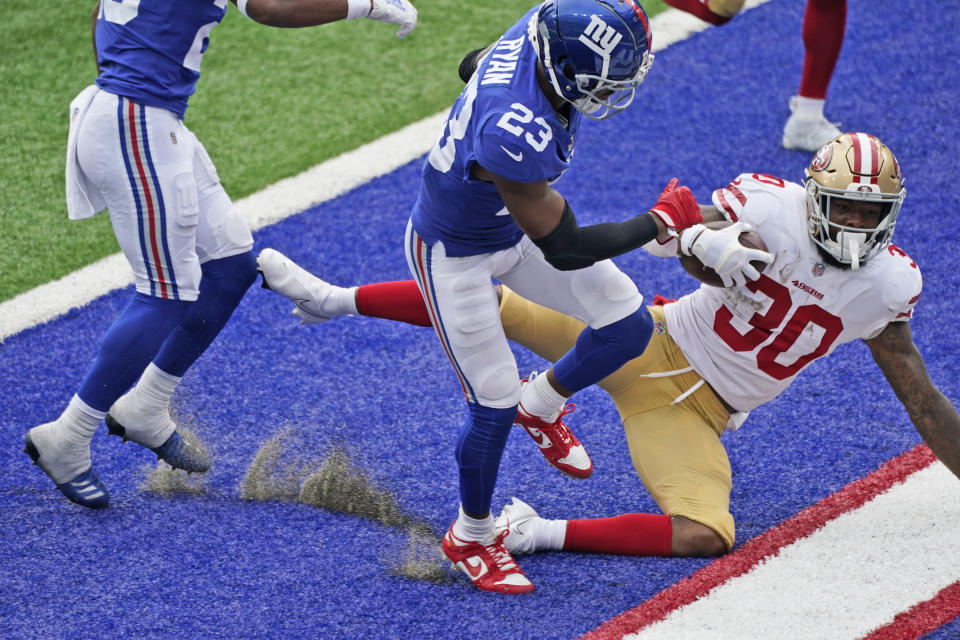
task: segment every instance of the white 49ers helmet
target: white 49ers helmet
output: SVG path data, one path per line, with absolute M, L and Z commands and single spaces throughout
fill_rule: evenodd
M 863 133 L 844 133 L 835 138 L 820 149 L 805 172 L 804 183 L 812 208 L 808 227 L 814 241 L 835 259 L 856 269 L 860 262 L 868 260 L 884 249 L 890 242 L 896 220 L 906 192 L 899 165 L 891 150 L 874 136 Z M 836 199 L 876 202 L 883 204 L 883 213 L 876 227 L 867 229 L 847 226 L 831 221 L 831 202 Z

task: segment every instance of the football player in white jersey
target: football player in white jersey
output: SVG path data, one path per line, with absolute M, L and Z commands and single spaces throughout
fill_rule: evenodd
M 593 469 L 588 455 L 560 418 L 566 399 L 574 392 L 600 380 L 643 351 L 653 326 L 635 284 L 607 259 L 639 247 L 659 236 L 675 235 L 702 218 L 690 190 L 671 181 L 652 209 L 623 221 L 580 227 L 567 201 L 550 186 L 570 164 L 582 118 L 604 119 L 626 109 L 652 63 L 649 23 L 643 9 L 633 0 L 611 3 L 598 0 L 549 0 L 531 10 L 467 65 L 467 82 L 423 168 L 419 192 L 406 233 L 406 259 L 429 309 L 435 330 L 460 382 L 470 413 L 461 430 L 455 453 L 459 469 L 459 515 L 443 539 L 443 552 L 482 590 L 521 594 L 534 589 L 495 534 L 490 503 L 507 437 L 514 421 L 524 425 L 550 463 L 572 477 L 588 477 Z M 541 304 L 576 316 L 587 325 L 553 369 L 522 386 L 501 322 L 492 277 Z M 708 263 L 741 282 L 760 275 L 748 261 L 773 257 L 740 245 L 735 232 L 711 231 L 698 235 L 698 246 Z M 285 273 L 283 260 L 268 252 L 260 261 L 267 286 L 287 295 L 298 296 L 296 272 Z
M 184 442 L 168 414 L 168 403 L 183 374 L 220 332 L 256 275 L 252 234 L 222 187 L 214 167 L 202 144 L 182 122 L 188 100 L 194 91 L 211 32 L 227 12 L 227 0 L 194 0 L 186 3 L 163 0 L 105 0 L 95 5 L 92 16 L 98 78 L 71 103 L 66 175 L 68 212 L 71 219 L 87 218 L 107 208 L 119 245 L 134 271 L 137 291 L 101 341 L 99 354 L 65 411 L 54 421 L 34 427 L 27 433 L 25 451 L 69 500 L 90 508 L 108 507 L 109 493 L 91 465 L 90 441 L 101 420 L 106 420 L 110 432 L 149 448 L 173 467 L 195 472 L 207 471 L 210 463 L 204 452 Z M 313 26 L 343 19 L 366 17 L 400 25 L 400 38 L 414 27 L 418 15 L 408 0 L 233 0 L 242 13 L 263 24 L 281 27 Z
M 840 133 L 835 123 L 829 122 L 823 114 L 829 84 L 842 47 L 846 22 L 847 0 L 807 0 L 802 29 L 802 37 L 805 51 L 800 84 L 797 95 L 791 97 L 789 103 L 791 114 L 785 123 L 782 136 L 782 147 L 813 152 Z M 689 13 L 711 24 L 724 25 L 744 7 L 744 0 L 663 0 L 669 5 Z
M 705 285 L 677 301 L 648 308 L 658 327 L 644 352 L 598 384 L 611 394 L 620 413 L 635 469 L 664 514 L 628 513 L 604 519 L 549 520 L 538 517 L 533 508 L 517 499 L 503 509 L 496 526 L 512 553 L 555 550 L 670 556 L 706 556 L 727 553 L 734 545 L 734 521 L 729 509 L 731 470 L 720 436 L 724 430 L 740 427 L 750 410 L 774 398 L 814 359 L 828 355 L 840 344 L 862 338 L 922 437 L 942 462 L 960 478 L 960 416 L 952 404 L 930 381 L 922 358 L 912 340 L 909 323 L 923 283 L 916 263 L 890 240 L 906 190 L 894 154 L 875 137 L 859 132 L 840 135 L 820 150 L 807 169 L 804 186 L 760 173 L 744 174 L 713 194 L 714 207 L 703 207 L 704 220 L 745 220 L 751 222 L 776 258 L 754 282 L 722 288 Z M 427 326 L 431 324 L 414 282 L 381 283 L 349 288 L 336 287 L 306 273 L 288 259 L 267 249 L 288 273 L 296 273 L 304 300 L 293 312 L 308 324 L 347 314 L 381 317 Z M 507 338 L 554 362 L 564 355 L 585 325 L 581 321 L 536 304 L 501 285 L 500 316 Z M 676 255 L 676 242 L 673 246 L 647 245 L 659 255 Z

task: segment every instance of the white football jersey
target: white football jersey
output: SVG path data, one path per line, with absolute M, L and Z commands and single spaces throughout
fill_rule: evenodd
M 747 412 L 779 395 L 802 369 L 815 359 L 831 353 L 839 344 L 877 336 L 890 321 L 908 321 L 923 286 L 920 271 L 911 258 L 894 244 L 855 270 L 826 265 L 807 231 L 807 194 L 801 185 L 762 174 L 741 174 L 734 182 L 714 192 L 712 202 L 732 219 L 750 223 L 776 257 L 759 278 L 743 287 L 722 288 L 706 285 L 663 308 L 669 331 L 690 363 L 730 406 Z

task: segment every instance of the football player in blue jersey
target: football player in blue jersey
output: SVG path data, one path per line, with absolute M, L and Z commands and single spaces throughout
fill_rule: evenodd
M 71 219 L 88 218 L 107 207 L 118 243 L 134 271 L 137 290 L 101 341 L 98 356 L 64 412 L 54 421 L 34 427 L 27 433 L 25 451 L 71 501 L 91 508 L 107 507 L 110 495 L 91 465 L 90 441 L 101 420 L 106 420 L 110 432 L 145 446 L 173 467 L 193 472 L 205 472 L 210 464 L 203 450 L 185 443 L 168 413 L 168 403 L 183 374 L 220 332 L 256 275 L 252 234 L 223 188 L 205 148 L 182 122 L 189 98 L 194 91 L 211 30 L 224 18 L 228 0 L 195 0 L 185 3 L 160 0 L 103 0 L 93 10 L 93 35 L 99 73 L 95 84 L 84 90 L 72 103 L 67 162 L 67 205 Z M 360 16 L 401 25 L 396 35 L 401 38 L 416 26 L 417 11 L 407 0 L 232 0 L 241 12 L 260 23 L 280 27 L 306 27 Z
M 548 0 L 529 11 L 488 49 L 469 55 L 460 72 L 469 78 L 423 168 L 420 189 L 404 239 L 408 264 L 425 299 L 434 328 L 456 372 L 470 412 L 457 440 L 460 511 L 443 540 L 443 552 L 483 590 L 505 593 L 528 593 L 534 588 L 495 533 L 490 505 L 502 453 L 511 427 L 516 421 L 528 431 L 550 463 L 571 476 L 585 478 L 593 471 L 589 456 L 561 419 L 567 396 L 603 378 L 645 350 L 653 325 L 636 285 L 609 260 L 659 237 L 665 240 L 702 220 L 692 192 L 672 180 L 651 210 L 624 221 L 581 227 L 564 198 L 550 186 L 569 166 L 582 117 L 601 120 L 626 109 L 653 62 L 648 18 L 636 0 Z M 522 384 L 500 320 L 492 277 L 545 306 L 576 316 L 588 325 L 573 348 L 551 370 Z M 704 231 L 698 241 L 712 247 L 710 264 L 739 281 L 760 276 L 748 263 L 755 254 L 740 245 L 734 233 Z M 288 296 L 300 286 L 297 270 L 284 271 L 280 253 L 263 252 L 260 264 L 268 287 Z

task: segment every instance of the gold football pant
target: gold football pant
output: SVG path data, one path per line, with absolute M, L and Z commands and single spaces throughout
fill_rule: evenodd
M 730 463 L 719 437 L 728 421 L 729 413 L 715 393 L 690 366 L 668 332 L 661 307 L 649 307 L 655 326 L 650 343 L 642 354 L 597 384 L 611 395 L 621 416 L 634 466 L 642 481 L 663 512 L 671 516 L 682 516 L 712 528 L 731 549 L 736 533 L 733 518 L 729 511 L 729 498 L 732 485 Z M 503 286 L 501 319 L 507 338 L 554 363 L 570 349 L 585 326 L 581 321 L 528 301 Z

